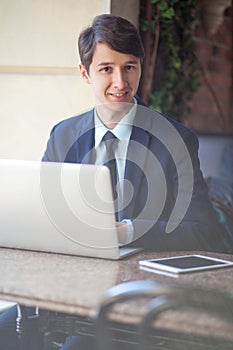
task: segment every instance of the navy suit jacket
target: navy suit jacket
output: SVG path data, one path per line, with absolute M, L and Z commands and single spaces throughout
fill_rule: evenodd
M 121 219 L 132 219 L 136 239 L 131 245 L 140 246 L 153 251 L 196 250 L 202 250 L 224 252 L 230 252 L 224 242 L 226 233 L 223 227 L 219 225 L 208 197 L 208 191 L 200 169 L 198 154 L 198 141 L 195 135 L 181 124 L 146 107 L 139 104 L 135 118 L 128 150 L 125 173 L 125 178 L 133 185 L 133 189 L 125 187 L 125 197 L 132 195 L 131 201 L 124 204 L 124 208 L 119 214 Z M 78 116 L 72 117 L 61 122 L 52 129 L 43 161 L 67 162 L 72 163 L 95 163 L 94 138 L 94 109 Z M 169 231 L 166 225 L 174 213 L 171 223 L 175 228 Z M 175 206 L 179 200 L 179 206 Z M 175 207 L 176 211 L 172 213 Z

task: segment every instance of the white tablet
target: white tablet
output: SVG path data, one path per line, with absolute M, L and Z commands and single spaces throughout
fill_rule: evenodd
M 171 257 L 158 259 L 145 260 L 139 261 L 141 267 L 153 272 L 163 273 L 168 275 L 173 274 L 178 274 L 204 270 L 220 268 L 233 266 L 233 261 L 229 261 L 215 258 L 203 255 L 199 255 L 193 254 L 195 255 L 187 255 Z

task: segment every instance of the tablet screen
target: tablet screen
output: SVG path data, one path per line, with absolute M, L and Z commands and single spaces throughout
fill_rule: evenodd
M 158 260 L 156 261 L 163 265 L 167 265 L 173 267 L 184 269 L 196 267 L 204 267 L 206 266 L 221 265 L 226 263 L 221 261 L 212 260 L 198 256 L 185 256 L 183 257 L 175 258 L 160 260 Z

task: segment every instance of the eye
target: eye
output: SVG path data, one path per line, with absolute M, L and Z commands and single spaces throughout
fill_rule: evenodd
M 126 67 L 125 65 L 125 70 L 128 71 L 130 71 L 135 69 L 137 68 L 133 65 L 127 65 Z
M 105 73 L 109 73 L 111 71 L 111 67 L 109 66 L 105 66 L 107 67 L 103 67 L 100 71 Z

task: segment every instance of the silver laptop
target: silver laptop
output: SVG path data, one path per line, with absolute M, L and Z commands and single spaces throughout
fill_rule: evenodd
M 0 218 L 1 233 L 0 238 L 0 246 L 14 248 L 84 256 L 111 259 L 117 259 L 137 252 L 141 249 L 126 247 L 119 247 L 115 225 L 114 203 L 113 202 L 109 169 L 104 166 L 33 161 L 13 160 L 0 160 L 0 199 L 1 203 Z

